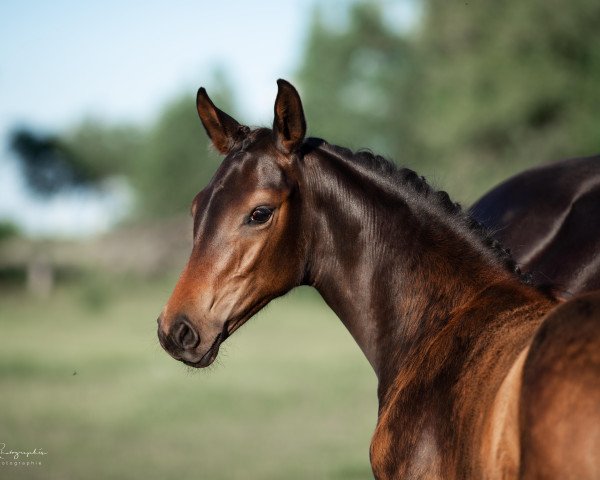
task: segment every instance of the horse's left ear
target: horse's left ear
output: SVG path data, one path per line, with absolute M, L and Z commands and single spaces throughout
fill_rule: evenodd
M 278 92 L 275 103 L 274 110 L 274 120 L 273 129 L 278 147 L 283 153 L 288 154 L 292 153 L 298 149 L 303 142 L 306 132 L 306 124 L 302 104 L 297 90 L 287 81 L 280 79 L 277 81 L 278 87 Z

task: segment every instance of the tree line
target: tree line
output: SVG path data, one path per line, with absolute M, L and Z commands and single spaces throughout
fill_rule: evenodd
M 301 91 L 310 134 L 356 149 L 367 147 L 432 178 L 433 182 L 448 188 L 457 199 L 468 202 L 511 173 L 530 166 L 562 158 L 595 154 L 600 150 L 600 2 L 593 0 L 499 0 L 492 2 L 422 0 L 416 3 L 421 13 L 418 23 L 408 31 L 401 31 L 388 20 L 389 3 L 358 1 L 348 4 L 343 26 L 331 21 L 318 6 L 313 10 L 302 58 L 293 79 Z M 52 137 L 37 136 L 25 128 L 15 132 L 12 143 L 34 192 L 47 196 L 62 188 L 95 188 L 112 175 L 125 176 L 137 194 L 136 214 L 150 218 L 184 212 L 196 192 L 208 181 L 221 160 L 212 152 L 197 120 L 192 92 L 168 102 L 157 121 L 149 126 L 108 124 L 86 119 L 71 130 Z M 218 75 L 210 94 L 229 112 L 236 114 L 233 92 L 224 75 Z

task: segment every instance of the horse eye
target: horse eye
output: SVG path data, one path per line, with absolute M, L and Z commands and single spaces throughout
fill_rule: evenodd
M 270 207 L 261 206 L 256 208 L 255 208 L 249 218 L 249 223 L 254 224 L 258 224 L 265 223 L 271 218 L 273 211 Z

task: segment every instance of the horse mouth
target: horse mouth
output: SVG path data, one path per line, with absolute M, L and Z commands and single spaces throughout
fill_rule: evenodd
M 208 366 L 213 363 L 217 356 L 219 351 L 220 346 L 225 339 L 225 335 L 221 331 L 216 337 L 208 351 L 196 362 L 191 362 L 184 359 L 180 359 L 183 363 L 191 367 L 198 368 L 203 368 Z
M 189 366 L 195 368 L 203 368 L 207 367 L 213 363 L 218 354 L 220 346 L 229 336 L 244 324 L 250 318 L 269 302 L 265 299 L 258 304 L 245 314 L 224 323 L 223 329 L 215 338 L 210 348 L 199 360 L 194 362 L 181 358 L 180 361 Z

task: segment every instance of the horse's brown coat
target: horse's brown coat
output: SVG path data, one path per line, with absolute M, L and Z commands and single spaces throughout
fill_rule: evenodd
M 508 372 L 496 394 L 486 421 L 483 433 L 483 440 L 481 444 L 481 464 L 485 466 L 486 477 L 492 480 L 506 478 L 514 478 L 518 475 L 519 455 L 519 402 L 521 387 L 523 365 L 530 348 L 525 348 L 518 356 Z
M 598 319 L 600 315 L 600 294 L 595 292 L 577 298 L 560 306 L 547 317 L 534 338 L 531 349 L 524 367 L 520 423 L 521 428 L 522 458 L 521 470 L 522 478 L 554 478 L 575 479 L 600 478 L 600 339 Z
M 303 283 L 314 286 L 352 334 L 378 376 L 379 415 L 370 450 L 373 471 L 376 479 L 411 479 L 598 478 L 600 459 L 600 292 L 562 304 L 521 280 L 506 252 L 442 193 L 433 190 L 411 170 L 399 170 L 373 154 L 355 154 L 317 139 L 304 139 L 305 123 L 299 96 L 292 86 L 280 80 L 273 129 L 248 130 L 215 108 L 203 90 L 199 91 L 199 114 L 209 135 L 227 157 L 209 185 L 194 200 L 194 246 L 190 260 L 159 320 L 159 339 L 171 355 L 193 366 L 206 366 L 214 360 L 221 342 L 270 300 Z

